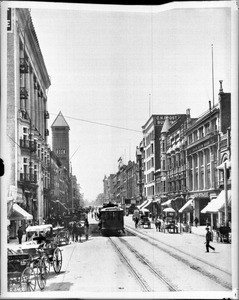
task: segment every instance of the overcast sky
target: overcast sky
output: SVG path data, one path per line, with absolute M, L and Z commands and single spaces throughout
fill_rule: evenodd
M 48 108 L 50 115 L 49 128 L 60 110 L 70 126 L 70 153 L 73 173 L 81 186 L 81 191 L 88 200 L 94 200 L 99 193 L 103 192 L 103 176 L 117 172 L 118 160 L 121 155 L 126 164 L 129 160 L 135 160 L 135 149 L 142 139 L 141 127 L 145 124 L 151 114 L 182 114 L 190 107 L 192 117 L 197 117 L 208 109 L 208 101 L 212 99 L 212 53 L 211 44 L 213 44 L 213 52 L 215 92 L 215 104 L 219 88 L 219 80 L 223 80 L 224 92 L 230 92 L 230 8 L 215 7 L 220 2 L 220 7 L 227 2 L 215 1 L 214 8 L 197 7 L 173 9 L 171 4 L 149 8 L 122 6 L 116 7 L 92 5 L 86 6 L 55 4 L 50 6 L 41 2 L 41 8 L 34 8 L 31 2 L 26 2 L 31 9 L 31 14 L 41 49 L 51 81 L 51 85 L 48 91 Z

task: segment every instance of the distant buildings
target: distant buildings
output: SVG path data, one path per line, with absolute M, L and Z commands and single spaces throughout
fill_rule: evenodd
M 136 149 L 136 163 L 130 162 L 126 165 L 119 164 L 119 171 L 114 175 L 116 179 L 112 181 L 112 173 L 108 179 L 105 175 L 104 183 L 106 187 L 110 179 L 113 183 L 113 197 L 111 201 L 119 203 L 124 207 L 129 204 L 147 208 L 155 215 L 161 215 L 166 207 L 173 207 L 178 214 L 178 219 L 193 224 L 195 217 L 199 218 L 199 224 L 204 225 L 208 223 L 214 226 L 230 221 L 231 185 L 230 175 L 231 163 L 231 140 L 230 136 L 231 120 L 231 94 L 223 92 L 221 80 L 217 105 L 212 106 L 209 101 L 209 110 L 197 118 L 191 119 L 189 108 L 184 115 L 152 115 L 142 128 L 143 140 Z M 128 184 L 130 178 L 126 175 L 131 165 L 136 165 L 131 170 L 131 177 L 135 179 Z M 228 206 L 225 211 L 225 197 L 227 197 Z

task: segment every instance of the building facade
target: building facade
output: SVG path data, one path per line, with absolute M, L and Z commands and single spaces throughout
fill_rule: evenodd
M 45 204 L 48 198 L 48 194 L 50 183 L 50 177 L 48 166 L 50 159 L 50 152 L 47 139 L 49 134 L 48 123 L 49 114 L 47 110 L 47 90 L 50 86 L 51 82 L 46 68 L 29 10 L 25 9 L 10 8 L 9 11 L 11 26 L 7 33 L 7 107 L 7 123 L 8 141 L 6 146 L 8 150 L 11 168 L 7 178 L 8 184 L 8 217 L 11 222 L 10 227 L 10 232 L 14 235 L 19 224 L 16 220 L 25 219 L 40 223 L 43 221 Z M 18 205 L 32 216 L 27 215 L 18 218 L 12 217 L 14 213 L 21 214 L 17 211 Z

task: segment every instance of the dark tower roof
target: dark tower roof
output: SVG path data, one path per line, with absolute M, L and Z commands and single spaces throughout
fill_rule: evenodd
M 61 110 L 51 126 L 52 127 L 68 127 L 70 130 L 70 128 L 64 117 L 61 112 Z

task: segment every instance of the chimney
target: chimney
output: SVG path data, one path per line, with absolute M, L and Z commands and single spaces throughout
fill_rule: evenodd
M 222 84 L 223 80 L 219 80 L 220 86 L 219 93 L 223 93 L 223 91 Z

